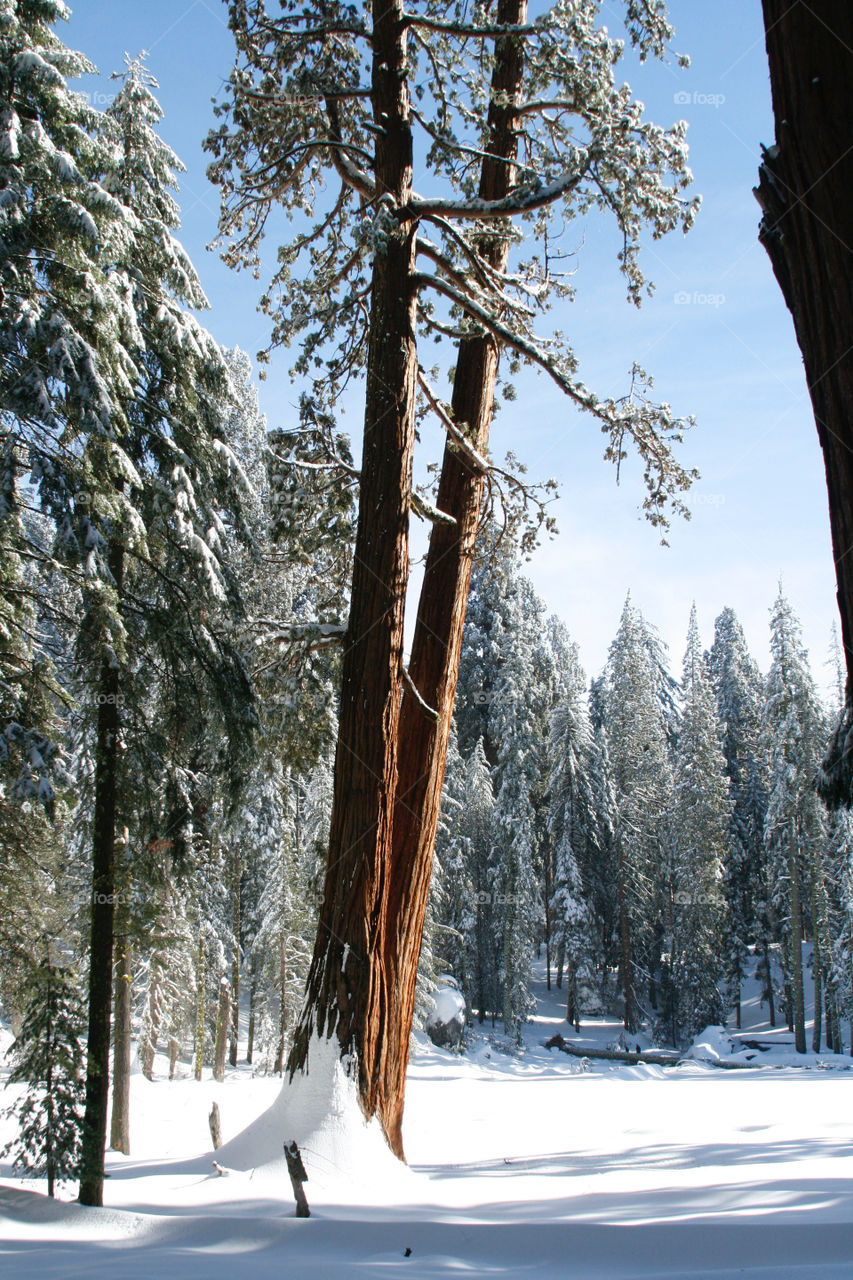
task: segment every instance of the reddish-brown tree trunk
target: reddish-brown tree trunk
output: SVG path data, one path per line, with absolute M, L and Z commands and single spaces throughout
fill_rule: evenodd
M 437 499 L 438 509 L 454 518 L 455 525 L 434 524 L 430 539 L 409 666 L 410 677 L 421 699 L 438 714 L 430 716 L 409 689 L 404 689 L 400 720 L 399 776 L 393 822 L 393 856 L 387 896 L 388 933 L 384 955 L 390 1016 L 384 1036 L 379 1114 L 391 1148 L 403 1159 L 402 1116 L 417 973 L 451 721 L 484 475 L 449 439 L 445 447 Z M 491 335 L 463 340 L 458 353 L 452 396 L 452 417 L 479 454 L 487 445 L 493 410 L 498 348 Z M 484 199 L 500 199 L 512 187 L 517 144 L 514 107 L 492 103 L 489 113 L 491 159 L 483 161 L 479 194 Z M 523 72 L 523 39 L 506 37 L 497 41 L 492 97 L 505 93 L 510 103 L 518 101 Z M 497 23 L 518 24 L 526 19 L 526 0 L 499 0 Z M 490 239 L 481 244 L 482 257 L 499 269 L 505 268 L 508 251 L 506 240 Z
M 763 211 L 759 237 L 769 255 L 775 275 L 792 315 L 803 359 L 825 466 L 843 643 L 848 676 L 846 713 L 824 766 L 820 789 L 829 803 L 849 805 L 853 799 L 853 717 L 851 713 L 851 681 L 853 677 L 853 306 L 853 115 L 850 105 L 850 85 L 853 78 L 853 6 L 836 0 L 763 0 L 763 5 L 777 144 L 764 154 L 756 194 Z
M 332 813 L 324 894 L 303 1011 L 287 1065 L 291 1075 L 305 1068 L 312 1033 L 337 1037 L 342 1055 L 355 1055 L 360 1103 L 367 1116 L 377 1111 L 379 1060 L 388 1014 L 384 956 L 385 905 L 397 767 L 397 736 L 401 697 L 404 607 L 408 572 L 408 533 L 417 367 L 414 288 L 415 228 L 410 224 L 396 228 L 389 219 L 384 248 L 376 254 L 373 268 L 363 453 L 350 615 L 344 652 Z M 406 85 L 406 40 L 402 0 L 383 0 L 373 6 L 372 93 L 377 130 L 374 172 L 378 189 L 399 206 L 408 202 L 412 188 L 412 141 Z

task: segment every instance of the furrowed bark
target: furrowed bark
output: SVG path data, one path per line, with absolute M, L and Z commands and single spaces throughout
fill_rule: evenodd
M 436 506 L 454 518 L 454 525 L 437 524 L 432 527 L 408 671 L 421 699 L 438 712 L 437 721 L 426 715 L 411 690 L 403 690 L 399 735 L 399 775 L 393 819 L 393 853 L 387 899 L 388 931 L 385 956 L 389 1019 L 385 1032 L 379 1114 L 393 1152 L 404 1159 L 402 1136 L 404 1097 L 417 974 L 464 623 L 484 476 L 449 440 L 445 446 Z M 452 398 L 452 415 L 479 454 L 487 447 L 493 409 L 499 349 L 491 334 L 464 340 L 459 347 Z M 491 159 L 482 162 L 479 197 L 500 200 L 512 186 L 518 141 L 513 108 L 492 103 L 489 113 Z M 523 39 L 504 36 L 496 42 L 496 62 L 492 81 L 493 97 L 504 92 L 511 103 L 518 99 L 523 77 Z M 504 241 L 488 238 L 479 249 L 482 257 L 499 270 L 506 267 L 508 250 Z M 521 23 L 526 16 L 526 0 L 500 0 L 497 23 Z
M 359 1098 L 366 1116 L 374 1114 L 378 1103 L 381 1045 L 388 1026 L 387 965 L 384 960 L 385 904 L 397 768 L 397 735 L 402 687 L 403 619 L 408 570 L 408 522 L 414 437 L 417 360 L 415 340 L 415 294 L 411 284 L 415 262 L 415 229 L 386 219 L 385 237 L 373 263 L 363 455 L 350 613 L 344 655 L 330 835 L 324 895 L 303 1010 L 288 1061 L 289 1076 L 306 1068 L 311 1035 L 336 1036 L 342 1056 L 355 1054 Z M 396 207 L 409 201 L 412 187 L 412 140 L 406 84 L 406 35 L 402 0 L 383 0 L 373 6 L 372 93 L 376 125 L 375 175 L 380 219 L 384 200 Z
M 92 840 L 92 889 L 88 1010 L 87 1066 L 79 1199 L 84 1205 L 99 1206 L 103 1203 L 104 1161 L 108 1119 L 110 1030 L 113 982 L 113 950 L 115 883 L 115 830 L 119 767 L 119 728 L 120 670 L 106 659 L 102 666 L 99 687 L 95 758 L 95 795 Z M 109 553 L 109 566 L 119 598 L 123 580 L 123 548 L 112 543 Z
M 850 806 L 853 801 L 853 501 L 853 300 L 849 284 L 853 270 L 853 114 L 850 110 L 850 82 L 853 75 L 853 7 L 830 0 L 762 0 L 775 122 L 776 146 L 764 154 L 756 194 L 763 211 L 759 234 L 792 317 L 802 355 L 826 472 L 831 532 L 847 675 L 846 708 L 819 777 L 819 790 L 828 804 Z

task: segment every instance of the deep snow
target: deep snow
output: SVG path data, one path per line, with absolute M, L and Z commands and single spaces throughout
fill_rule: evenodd
M 243 1066 L 217 1085 L 211 1080 L 132 1080 L 132 1157 L 110 1155 L 104 1211 L 45 1199 L 41 1185 L 12 1178 L 6 1163 L 0 1183 L 0 1268 L 5 1279 L 139 1277 L 167 1280 L 282 1277 L 498 1277 L 529 1274 L 590 1280 L 736 1275 L 773 1280 L 853 1276 L 853 1165 L 850 1058 L 794 1057 L 787 1028 L 769 1031 L 753 991 L 745 1006 L 745 1037 L 775 1046 L 737 1054 L 755 1070 L 723 1071 L 702 1059 L 724 1054 L 734 1033 L 711 1032 L 697 1038 L 696 1057 L 673 1069 L 582 1061 L 542 1047 L 555 1030 L 569 1036 L 558 992 L 547 993 L 539 980 L 537 1017 L 525 1028 L 525 1052 L 514 1053 L 499 1034 L 480 1034 L 471 1052 L 458 1058 L 420 1038 L 410 1069 L 405 1128 L 409 1170 L 399 1165 L 353 1112 L 351 1087 L 320 1046 L 314 1048 L 314 1085 L 282 1100 L 279 1080 L 251 1077 Z M 307 1170 L 311 1220 L 297 1220 L 280 1148 L 284 1137 L 297 1136 Z M 206 1117 L 213 1099 L 219 1100 L 226 1143 L 216 1158 L 231 1171 L 223 1178 L 214 1172 Z M 600 1019 L 583 1024 L 581 1042 L 590 1046 L 617 1040 L 619 1024 Z M 332 1118 L 320 1115 L 333 1097 Z

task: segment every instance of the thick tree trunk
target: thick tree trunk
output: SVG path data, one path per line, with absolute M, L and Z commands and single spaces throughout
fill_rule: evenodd
M 380 1118 L 392 1149 L 403 1159 L 401 1125 L 417 973 L 466 610 L 482 494 L 483 473 L 449 438 L 445 447 L 436 506 L 454 519 L 455 525 L 434 524 L 431 533 L 409 666 L 410 677 L 420 699 L 437 714 L 429 715 L 409 687 L 404 690 L 399 732 L 399 777 L 393 823 L 393 856 L 387 906 L 388 933 L 385 956 L 390 1011 L 382 1059 Z M 494 104 L 495 95 L 505 93 L 510 104 L 518 100 L 523 74 L 522 40 L 505 37 L 497 42 L 489 118 L 489 159 L 483 162 L 478 196 L 485 199 L 500 199 L 513 185 L 518 142 L 514 107 Z M 486 449 L 493 411 L 499 349 L 490 335 L 463 340 L 458 351 L 451 407 L 453 420 L 480 455 Z M 496 22 L 521 24 L 526 18 L 526 0 L 499 0 Z M 480 246 L 481 256 L 500 270 L 507 264 L 507 240 L 489 239 Z
M 408 574 L 408 534 L 417 373 L 415 334 L 416 300 L 413 284 L 416 234 L 413 225 L 396 226 L 387 218 L 383 245 L 373 263 L 363 452 L 350 614 L 344 652 L 329 847 L 323 899 L 302 1017 L 295 1033 L 288 1064 L 290 1075 L 305 1069 L 312 1035 L 337 1036 L 342 1056 L 354 1055 L 360 1103 L 367 1117 L 375 1113 L 380 1099 L 383 1042 L 389 1027 L 389 994 L 386 984 L 386 919 L 395 927 L 386 903 L 395 786 L 397 781 L 397 748 L 402 679 L 404 606 Z M 383 0 L 373 6 L 372 53 L 372 95 L 377 128 L 374 170 L 378 192 L 391 206 L 407 204 L 412 190 L 412 136 L 406 85 L 406 35 L 403 0 Z
M 88 1008 L 87 1068 L 79 1195 L 80 1203 L 99 1207 L 103 1202 L 104 1160 L 108 1117 L 110 1028 L 113 980 L 113 950 L 115 879 L 114 853 L 116 812 L 119 778 L 119 732 L 120 670 L 116 664 L 104 660 L 99 683 L 95 756 L 95 793 L 92 838 L 92 887 Z M 122 547 L 112 544 L 109 553 L 109 566 L 120 599 L 122 589 L 124 563 Z
M 130 938 L 124 933 L 116 939 L 116 956 L 114 988 L 113 1067 L 112 1103 L 110 1134 L 111 1149 L 130 1155 L 129 1119 L 131 1054 L 132 970 L 132 951 Z
M 240 967 L 241 899 L 241 886 L 242 868 L 239 850 L 234 850 L 234 857 L 232 883 L 232 953 L 231 976 L 231 1016 L 229 1058 L 230 1065 L 236 1068 L 237 1064 L 239 1029 Z
M 842 634 L 848 678 L 846 714 L 834 738 L 818 784 L 827 803 L 850 805 L 853 800 L 853 719 L 851 715 L 851 681 L 853 677 L 853 437 L 853 296 L 849 284 L 853 271 L 853 113 L 850 109 L 850 84 L 853 77 L 853 6 L 832 0 L 762 0 L 775 122 L 776 145 L 764 154 L 756 194 L 763 211 L 759 235 L 792 316 L 802 355 L 825 465 Z

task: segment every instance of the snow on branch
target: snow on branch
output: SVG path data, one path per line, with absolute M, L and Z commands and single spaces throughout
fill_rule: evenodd
M 420 494 L 413 492 L 410 499 L 411 507 L 415 514 L 432 523 L 453 526 L 457 525 L 457 520 L 452 516 L 440 510 L 429 502 Z
M 545 183 L 538 177 L 513 189 L 505 198 L 495 200 L 477 199 L 459 202 L 451 200 L 428 200 L 417 196 L 397 210 L 396 216 L 402 222 L 418 219 L 431 215 L 437 215 L 453 219 L 503 219 L 509 216 L 530 212 L 551 204 L 574 189 L 581 181 L 599 156 L 592 149 L 574 148 L 571 153 L 574 161 L 550 182 Z

